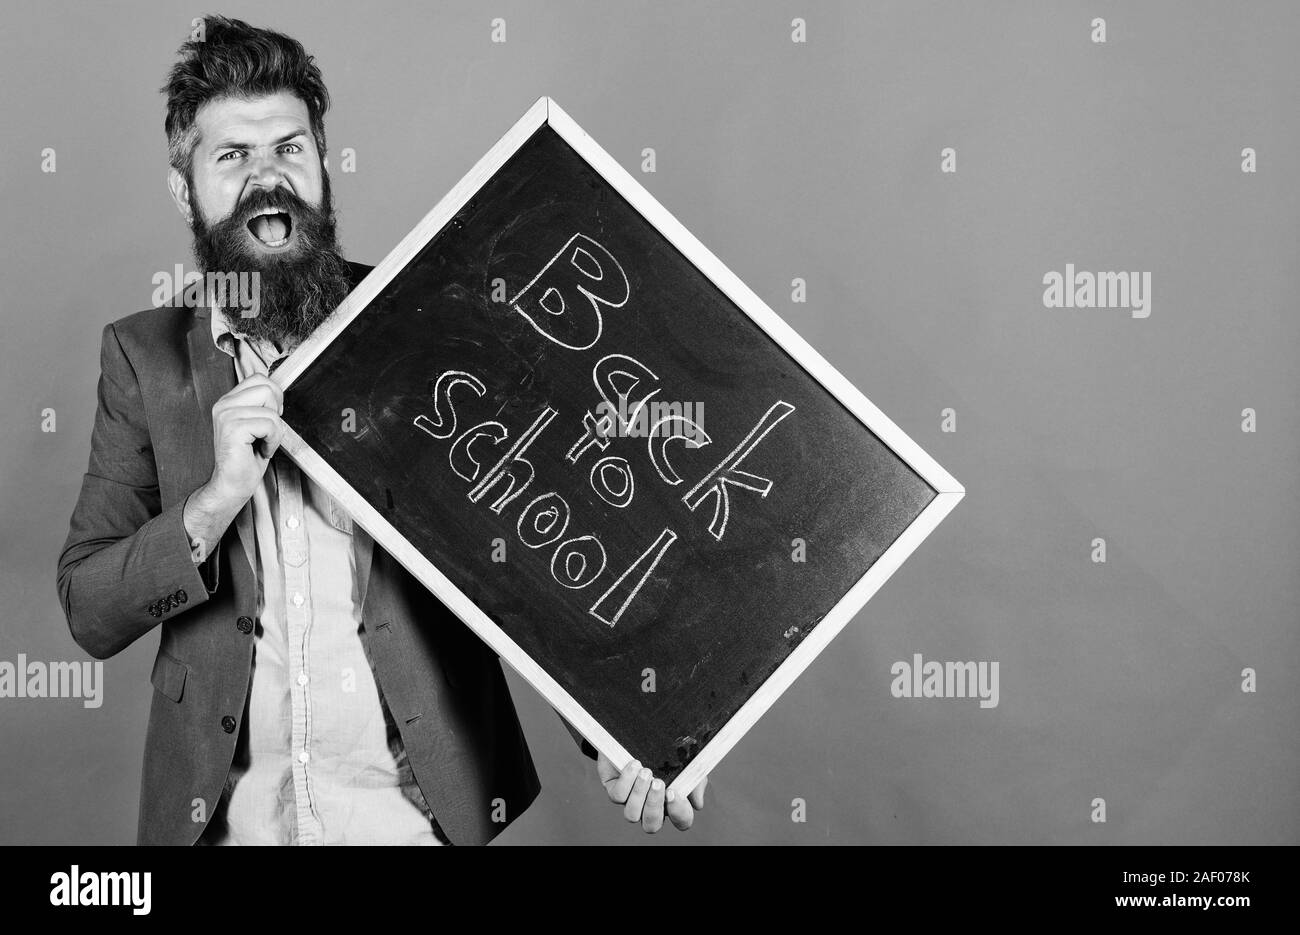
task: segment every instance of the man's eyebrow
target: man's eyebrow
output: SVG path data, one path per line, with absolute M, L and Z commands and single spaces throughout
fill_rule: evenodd
M 253 149 L 256 145 L 229 138 L 221 141 L 212 147 L 211 152 L 215 152 L 224 149 Z M 277 146 L 301 136 L 307 136 L 306 128 L 299 127 L 274 142 L 271 146 Z

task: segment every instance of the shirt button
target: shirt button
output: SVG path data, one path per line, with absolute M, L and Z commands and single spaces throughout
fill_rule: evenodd
M 292 601 L 295 606 L 302 606 L 304 602 L 304 597 L 300 592 L 296 592 L 293 596 Z
M 299 762 L 305 764 L 310 761 L 310 754 L 305 750 L 299 753 L 298 758 Z
M 247 634 L 252 632 L 254 628 L 254 624 L 252 619 L 246 616 L 240 616 L 237 621 L 237 629 L 242 633 Z
M 297 678 L 298 685 L 303 686 L 307 685 L 309 681 L 309 678 L 306 673 L 300 673 Z
M 226 715 L 221 720 L 221 728 L 227 733 L 233 733 L 236 727 L 236 721 L 232 716 Z
M 299 525 L 300 521 L 296 515 L 291 515 L 286 521 L 286 525 L 291 529 L 296 529 Z

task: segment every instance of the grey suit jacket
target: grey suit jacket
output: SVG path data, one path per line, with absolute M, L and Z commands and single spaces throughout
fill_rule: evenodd
M 95 658 L 109 658 L 157 626 L 162 639 L 152 672 L 154 694 L 145 747 L 138 833 L 139 844 L 194 844 L 214 812 L 231 764 L 248 699 L 257 606 L 256 578 L 234 522 L 202 567 L 194 566 L 181 513 L 187 496 L 209 479 L 214 468 L 212 405 L 236 384 L 234 361 L 212 344 L 208 310 L 165 307 L 135 313 L 103 327 L 100 357 L 101 372 L 89 463 L 57 568 L 58 592 L 73 638 Z M 377 543 L 373 550 L 362 613 L 374 671 L 403 740 L 416 779 L 440 826 L 454 844 L 485 844 L 528 807 L 541 789 L 497 656 Z M 596 752 L 565 722 L 589 758 Z M 354 286 L 370 268 L 352 264 Z

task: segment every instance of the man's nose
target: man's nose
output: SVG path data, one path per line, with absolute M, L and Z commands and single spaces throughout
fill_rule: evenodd
M 283 184 L 284 176 L 274 162 L 268 159 L 262 158 L 254 162 L 250 167 L 250 172 L 248 183 L 248 189 L 263 189 L 271 191 Z

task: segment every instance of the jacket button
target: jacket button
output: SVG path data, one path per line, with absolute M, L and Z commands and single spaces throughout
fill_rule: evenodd
M 180 603 L 182 604 L 187 603 L 188 598 L 185 590 L 181 589 L 176 592 Z
M 237 621 L 237 627 L 240 632 L 246 634 L 251 633 L 255 627 L 252 619 L 246 616 L 240 616 Z
M 227 715 L 222 718 L 221 723 L 222 729 L 227 733 L 233 733 L 236 727 L 236 720 L 231 716 Z

